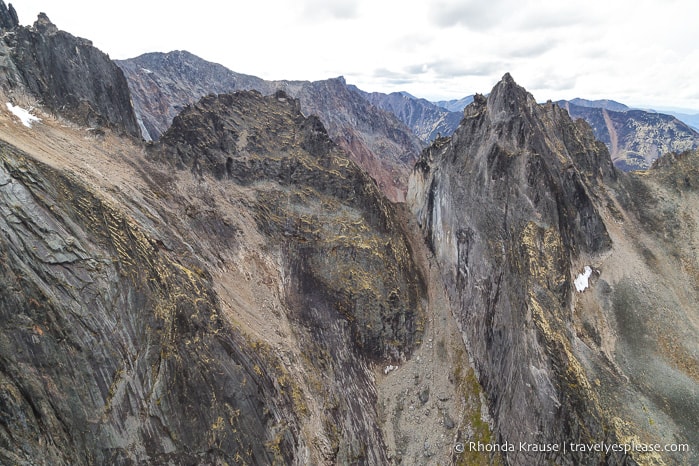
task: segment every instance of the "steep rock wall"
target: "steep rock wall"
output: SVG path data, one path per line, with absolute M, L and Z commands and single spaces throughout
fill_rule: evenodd
M 139 138 L 141 134 L 132 106 L 128 85 L 122 72 L 105 54 L 93 46 L 91 42 L 59 30 L 42 12 L 31 28 L 18 25 L 3 31 L 0 55 L 4 55 L 2 88 L 10 99 L 22 99 L 23 94 L 32 96 L 53 113 L 61 115 L 79 124 L 89 126 L 109 126 Z
M 456 315 L 462 327 L 503 441 L 560 444 L 570 440 L 593 442 L 612 440 L 595 397 L 570 343 L 571 267 L 579 254 L 600 255 L 609 249 L 612 243 L 595 205 L 598 185 L 616 176 L 607 152 L 584 125 L 575 125 L 556 105 L 538 106 L 532 97 L 507 74 L 487 98 L 479 95 L 465 111 L 464 119 L 452 138 L 439 140 L 422 154 L 411 179 L 409 198 L 428 243 L 438 258 Z M 548 461 L 564 464 L 624 463 L 622 456 L 586 455 L 517 451 L 506 455 L 510 464 L 532 464 Z

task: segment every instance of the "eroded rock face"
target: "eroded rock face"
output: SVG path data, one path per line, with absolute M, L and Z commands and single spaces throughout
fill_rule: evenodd
M 0 462 L 11 464 L 247 463 L 252 464 L 385 464 L 389 461 L 377 410 L 374 365 L 400 362 L 411 354 L 420 338 L 424 307 L 424 283 L 390 204 L 366 175 L 330 140 L 318 120 L 301 116 L 297 102 L 282 93 L 269 97 L 246 93 L 207 98 L 183 112 L 170 132 L 143 157 L 143 148 L 114 138 L 92 149 L 81 134 L 72 143 L 67 129 L 37 128 L 37 141 L 59 130 L 60 141 L 76 153 L 119 149 L 120 158 L 107 157 L 111 177 L 91 179 L 87 174 L 104 169 L 104 161 L 76 174 L 60 169 L 61 148 L 48 156 L 51 166 L 5 142 L 0 145 L 0 255 L 0 348 Z M 33 139 L 20 142 L 32 149 Z
M 4 1 L 0 1 L 0 27 L 4 30 L 8 29 L 12 29 L 18 26 L 19 22 L 17 14 L 12 4 L 9 4 L 9 7 L 5 5 Z
M 634 454 L 562 452 L 513 452 L 506 455 L 509 464 L 635 464 L 692 463 L 695 459 L 697 421 L 686 416 L 697 404 L 695 368 L 696 310 L 685 298 L 696 295 L 697 258 L 690 245 L 695 244 L 698 215 L 692 187 L 696 155 L 689 154 L 664 160 L 646 176 L 616 173 L 606 149 L 581 120 L 574 122 L 554 104 L 540 105 L 507 74 L 487 98 L 477 95 L 452 138 L 439 140 L 423 153 L 411 178 L 409 198 L 429 246 L 436 254 L 454 307 L 488 398 L 501 441 L 520 442 L 607 444 L 615 442 L 657 444 L 686 443 L 690 451 Z M 667 320 L 691 322 L 680 332 Z M 589 282 L 581 286 L 579 277 L 589 276 Z
M 140 137 L 140 130 L 132 107 L 128 86 L 123 74 L 107 55 L 95 48 L 90 41 L 75 37 L 59 29 L 42 12 L 32 27 L 24 27 L 15 23 L 11 8 L 2 28 L 3 34 L 0 54 L 7 57 L 3 65 L 3 89 L 9 98 L 20 97 L 22 93 L 31 95 L 49 110 L 82 125 L 91 126 L 107 126 L 123 131 L 132 136 Z
M 244 90 L 256 90 L 267 96 L 280 89 L 300 101 L 301 112 L 306 116 L 316 115 L 326 128 L 331 139 L 350 154 L 351 158 L 376 181 L 384 194 L 392 201 L 404 202 L 409 172 L 423 145 L 416 135 L 394 115 L 371 104 L 359 90 L 347 85 L 343 77 L 313 82 L 303 81 L 267 81 L 254 77 L 233 72 L 220 65 L 206 61 L 186 52 L 178 51 L 165 54 L 155 53 L 117 62 L 123 69 L 130 83 L 136 109 L 145 129 L 144 138 L 156 140 L 164 133 L 181 109 L 210 93 L 223 93 Z
M 246 186 L 255 186 L 263 182 L 276 183 L 278 188 L 258 190 L 259 200 L 255 214 L 261 230 L 290 246 L 290 264 L 318 286 L 322 284 L 343 313 L 350 319 L 357 342 L 369 357 L 380 358 L 390 357 L 397 358 L 409 351 L 415 340 L 415 325 L 419 307 L 417 274 L 405 240 L 400 235 L 400 227 L 394 219 L 393 207 L 381 197 L 373 182 L 332 142 L 317 117 L 305 118 L 300 111 L 299 103 L 281 91 L 267 98 L 251 90 L 230 95 L 208 96 L 176 117 L 170 130 L 163 136 L 160 157 L 177 161 L 179 166 L 201 173 L 209 173 L 220 179 L 229 179 Z M 367 268 L 380 273 L 366 275 L 362 270 Z M 362 231 L 372 232 L 366 237 Z
M 164 252 L 147 231 L 122 210 L 105 202 L 88 186 L 37 162 L 2 142 L 0 172 L 2 246 L 0 311 L 2 315 L 0 382 L 2 386 L 0 458 L 7 464 L 130 464 L 141 461 L 209 462 L 228 461 L 237 454 L 251 462 L 270 463 L 275 456 L 264 444 L 275 440 L 273 427 L 279 417 L 291 420 L 281 439 L 283 456 L 290 461 L 298 441 L 293 404 L 275 383 L 275 370 L 257 374 L 252 367 L 265 364 L 264 355 L 250 350 L 244 335 L 224 323 L 208 274 L 195 259 L 188 262 Z M 241 425 L 229 426 L 239 416 Z
M 576 439 L 599 442 L 610 439 L 599 407 L 589 392 L 589 383 L 574 354 L 568 332 L 572 287 L 570 279 L 571 264 L 580 253 L 603 254 L 612 243 L 593 201 L 598 185 L 617 176 L 604 146 L 594 141 L 588 127 L 573 124 L 558 106 L 540 106 L 507 74 L 487 98 L 479 95 L 465 111 L 465 118 L 451 139 L 439 140 L 423 153 L 411 179 L 409 196 L 426 238 L 438 258 L 456 312 L 472 352 L 481 381 L 490 398 L 492 412 L 497 420 L 502 441 L 560 443 Z M 622 463 L 621 457 L 530 453 L 518 451 L 507 456 L 511 464 L 534 464 L 548 460 L 561 464 L 594 464 L 605 461 Z

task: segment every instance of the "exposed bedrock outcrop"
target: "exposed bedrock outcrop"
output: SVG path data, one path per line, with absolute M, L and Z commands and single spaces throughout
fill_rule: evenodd
M 301 272 L 315 276 L 316 284 L 327 288 L 340 308 L 350 319 L 359 344 L 371 358 L 397 357 L 409 350 L 415 339 L 414 331 L 420 281 L 392 205 L 381 195 L 373 180 L 360 170 L 328 136 L 317 117 L 303 117 L 298 102 L 280 91 L 273 96 L 264 97 L 255 91 L 245 91 L 234 94 L 208 96 L 176 117 L 170 130 L 161 137 L 162 146 L 156 146 L 153 153 L 174 162 L 180 167 L 255 188 L 260 199 L 253 209 L 261 230 L 273 238 L 283 241 L 289 247 L 293 265 Z M 273 183 L 274 189 L 263 189 L 263 182 Z M 375 272 L 367 274 L 363 266 Z
M 575 123 L 555 104 L 541 106 L 507 74 L 487 98 L 479 95 L 465 111 L 464 120 L 451 138 L 438 140 L 422 154 L 411 178 L 409 198 L 429 246 L 437 256 L 458 319 L 468 343 L 502 441 L 561 444 L 565 441 L 598 442 L 614 440 L 584 372 L 573 351 L 570 334 L 572 293 L 571 268 L 580 254 L 598 256 L 611 248 L 611 240 L 596 206 L 601 184 L 617 176 L 605 147 L 594 139 L 586 123 Z M 516 452 L 508 454 L 510 464 L 540 464 L 546 460 L 561 464 L 625 463 L 621 455 Z
M 476 96 L 454 136 L 435 141 L 422 155 L 411 177 L 408 199 L 428 245 L 437 256 L 451 302 L 487 396 L 500 441 L 518 445 L 505 459 L 511 464 L 691 464 L 697 461 L 699 421 L 693 414 L 699 409 L 697 390 L 697 297 L 697 225 L 699 221 L 696 192 L 697 152 L 664 156 L 646 173 L 622 173 L 615 170 L 605 145 L 594 139 L 587 123 L 573 120 L 555 104 L 540 105 L 507 74 L 488 97 Z M 521 451 L 519 441 L 559 446 L 580 443 L 588 445 L 668 445 L 668 451 L 600 452 L 543 452 Z
M 208 275 L 196 260 L 187 262 L 163 252 L 151 234 L 120 209 L 105 202 L 90 187 L 34 161 L 5 143 L 0 148 L 0 193 L 2 241 L 0 268 L 0 311 L 3 323 L 0 339 L 0 397 L 0 459 L 6 464 L 133 464 L 135 460 L 159 463 L 217 462 L 238 454 L 250 461 L 266 464 L 275 457 L 264 445 L 275 440 L 273 427 L 277 418 L 296 419 L 292 401 L 277 383 L 275 368 L 263 374 L 253 370 L 254 365 L 268 367 L 263 354 L 251 350 L 243 335 L 224 322 Z M 282 450 L 289 460 L 298 434 L 291 422 L 288 430 L 281 433 Z
M 91 126 L 109 126 L 139 138 L 141 134 L 132 105 L 128 85 L 123 73 L 107 55 L 93 46 L 91 41 L 73 36 L 57 28 L 42 12 L 32 27 L 19 26 L 13 8 L 4 14 L 4 2 L 0 9 L 2 39 L 0 41 L 0 56 L 4 57 L 0 69 L 3 90 L 8 98 L 22 100 L 23 95 L 30 95 L 50 111 L 82 125 Z
M 73 143 L 65 129 L 35 128 L 37 142 L 50 130 L 64 135 L 59 141 L 94 168 L 61 170 L 62 148 L 31 154 L 4 142 L 0 146 L 0 349 L 0 462 L 10 464 L 263 464 L 387 464 L 388 458 L 378 413 L 374 370 L 376 363 L 400 362 L 409 356 L 420 341 L 426 288 L 392 206 L 363 172 L 330 140 L 318 120 L 301 116 L 297 102 L 283 94 L 264 98 L 255 92 L 206 98 L 176 119 L 175 128 L 145 153 L 143 147 L 107 134 L 109 151 L 117 147 L 120 157 L 109 161 L 110 178 L 88 176 L 102 170 L 81 134 Z M 20 140 L 30 151 L 34 140 Z M 47 156 L 51 165 L 36 161 Z

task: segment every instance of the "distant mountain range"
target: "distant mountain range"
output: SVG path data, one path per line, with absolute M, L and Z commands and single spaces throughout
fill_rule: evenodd
M 624 112 L 632 109 L 624 104 L 617 102 L 613 100 L 606 99 L 594 100 L 590 100 L 579 98 L 575 98 L 568 101 L 563 100 L 558 102 L 569 102 L 569 103 L 579 107 L 592 108 L 597 108 L 609 110 L 619 112 Z
M 662 108 L 658 110 L 647 108 L 633 108 L 621 103 L 611 100 L 590 100 L 577 98 L 567 101 L 573 104 L 581 107 L 600 108 L 619 112 L 623 112 L 631 110 L 642 110 L 651 113 L 657 113 L 671 115 L 693 128 L 695 130 L 699 131 L 699 113 L 689 113 L 677 110 Z
M 568 111 L 572 118 L 582 118 L 590 124 L 596 137 L 607 145 L 615 165 L 624 171 L 648 168 L 655 159 L 668 152 L 681 152 L 699 148 L 699 133 L 689 126 L 672 115 L 632 109 L 622 104 L 609 100 L 587 101 L 580 98 L 569 101 L 561 100 L 556 103 Z
M 468 105 L 472 103 L 474 98 L 473 95 L 469 95 L 460 99 L 456 99 L 447 101 L 438 101 L 433 103 L 438 106 L 446 109 L 453 112 L 463 112 L 463 109 Z
M 476 94 L 451 137 L 436 138 L 412 164 L 413 155 L 423 144 L 412 130 L 429 138 L 439 126 L 448 132 L 451 112 L 409 95 L 366 94 L 338 78 L 314 82 L 264 80 L 236 73 L 183 52 L 150 55 L 121 64 L 130 77 L 88 41 L 61 31 L 42 13 L 32 26 L 21 26 L 15 10 L 0 0 L 0 187 L 0 465 L 289 464 L 647 465 L 699 464 L 699 279 L 698 232 L 699 150 L 661 156 L 647 171 L 626 173 L 614 167 L 610 153 L 586 122 L 568 114 L 578 110 L 606 129 L 616 149 L 631 136 L 642 142 L 683 140 L 675 120 L 654 113 L 538 102 L 507 73 L 487 96 Z M 392 168 L 409 174 L 404 205 L 390 202 L 384 194 L 401 195 Z M 633 443 L 637 448 L 565 448 Z M 260 89 L 224 92 L 238 86 Z
M 369 93 L 356 89 L 370 102 L 383 110 L 393 113 L 417 135 L 423 141 L 430 142 L 439 136 L 448 136 L 452 134 L 461 121 L 463 109 L 455 111 L 451 111 L 425 99 L 415 97 L 405 92 L 396 92 L 388 94 L 376 92 Z

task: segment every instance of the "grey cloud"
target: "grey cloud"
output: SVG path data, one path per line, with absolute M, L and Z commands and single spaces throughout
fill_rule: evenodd
M 329 17 L 337 19 L 350 19 L 358 17 L 358 2 L 355 0 L 308 0 L 303 10 L 305 16 L 313 18 L 325 17 Z
M 548 11 L 540 14 L 529 14 L 523 18 L 519 25 L 522 29 L 529 30 L 535 30 L 559 28 L 566 28 L 577 25 L 586 24 L 589 19 L 584 15 L 577 11 L 573 12 L 571 11 L 567 12 L 563 11 L 552 12 Z
M 389 70 L 385 68 L 380 68 L 375 70 L 372 74 L 373 78 L 374 77 L 393 84 L 405 84 L 410 83 L 414 81 L 414 74 L 403 72 L 397 72 Z
M 560 91 L 571 90 L 574 88 L 578 78 L 574 76 L 558 76 L 553 73 L 545 76 L 540 76 L 536 79 L 528 84 L 528 87 L 539 90 L 549 90 Z
M 427 65 L 423 64 L 417 65 L 418 64 L 414 65 L 411 65 L 404 68 L 405 72 L 408 74 L 414 75 L 421 74 L 425 73 L 429 71 L 429 67 Z
M 423 67 L 434 72 L 440 77 L 449 77 L 482 76 L 487 76 L 500 71 L 506 68 L 502 62 L 476 62 L 462 63 L 447 59 L 432 62 L 424 65 L 420 65 L 421 70 Z
M 508 54 L 511 58 L 533 58 L 538 57 L 547 52 L 555 47 L 554 41 L 550 40 L 548 41 L 542 42 L 526 45 L 511 49 Z
M 516 30 L 527 31 L 540 31 L 569 29 L 576 26 L 583 26 L 586 28 L 594 28 L 605 22 L 605 17 L 598 11 L 593 8 L 588 8 L 584 3 L 564 2 L 546 2 L 539 4 L 533 2 L 526 8 L 520 8 L 511 24 Z
M 505 18 L 508 7 L 512 2 L 509 0 L 492 0 L 486 4 L 486 3 L 476 0 L 469 0 L 457 2 L 447 2 L 443 1 L 435 3 L 431 7 L 430 16 L 435 25 L 442 27 L 461 26 L 476 30 L 487 30 L 497 25 Z
M 418 33 L 412 33 L 410 34 L 404 35 L 398 38 L 393 41 L 393 45 L 398 49 L 409 51 L 413 51 L 418 48 L 429 46 L 430 44 L 434 42 L 434 38 L 432 34 Z

